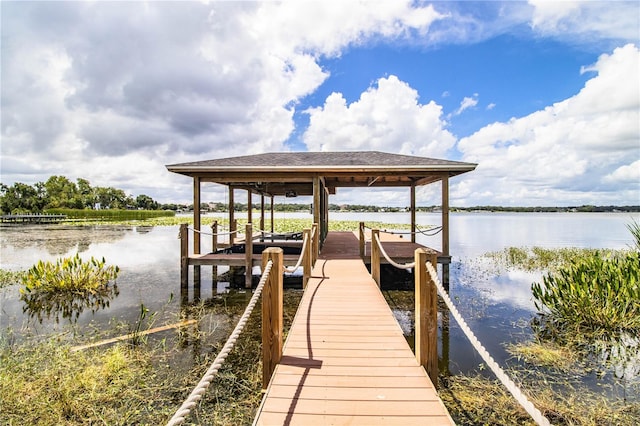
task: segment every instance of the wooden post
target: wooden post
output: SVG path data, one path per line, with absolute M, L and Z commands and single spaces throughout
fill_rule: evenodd
M 418 248 L 415 252 L 415 352 L 417 360 L 425 369 L 435 387 L 437 388 L 438 368 L 437 337 L 437 289 L 426 268 L 425 264 L 428 260 L 434 267 L 437 267 L 437 255 L 431 252 L 427 252 L 424 248 Z
M 444 256 L 449 256 L 449 207 L 449 184 L 448 175 L 442 178 L 442 242 L 442 252 Z
M 234 197 L 234 189 L 230 184 L 228 188 L 229 194 L 229 204 L 228 208 L 229 212 L 229 228 L 230 230 L 229 245 L 232 246 L 234 242 L 234 236 L 233 231 L 235 231 L 235 217 L 234 204 L 235 206 Z
M 410 212 L 411 218 L 411 242 L 414 243 L 416 242 L 416 189 L 415 182 L 412 182 L 411 187 L 410 193 L 411 213 Z
M 233 246 L 235 241 L 236 236 L 235 232 L 237 229 L 237 222 L 234 218 L 230 223 L 230 231 L 229 242 L 230 246 Z
M 218 224 L 217 220 L 212 223 L 211 227 L 212 233 L 212 253 L 216 253 L 218 249 Z M 217 266 L 213 264 L 212 269 L 212 280 L 214 288 L 215 289 L 217 285 L 216 283 L 217 279 Z
M 366 242 L 365 239 L 365 223 L 360 221 L 359 226 L 359 250 L 360 256 L 364 261 L 365 253 Z
M 321 218 L 321 199 L 322 195 L 321 192 L 320 177 L 314 177 L 313 180 L 313 222 L 321 224 L 321 231 L 323 227 L 323 221 Z
M 180 244 L 180 255 L 181 287 L 186 287 L 188 284 L 188 268 L 189 264 L 188 253 L 188 224 L 181 224 L 179 232 Z
M 273 233 L 274 231 L 274 201 L 275 197 L 273 196 L 271 197 L 270 208 L 270 232 Z
M 200 233 L 201 229 L 201 213 L 200 208 L 201 200 L 200 177 L 194 177 L 194 187 L 193 212 L 194 227 L 195 231 L 194 233 L 193 254 L 200 254 L 201 244 L 201 237 Z
M 261 206 L 260 211 L 261 212 L 260 217 L 260 231 L 264 231 L 265 229 L 265 214 L 264 210 L 265 206 L 265 199 L 264 194 L 261 194 L 260 202 Z M 264 233 L 261 232 L 261 237 L 260 241 L 263 242 L 264 240 Z
M 312 242 L 312 266 L 316 264 L 314 263 L 316 262 L 319 255 L 319 247 L 320 235 L 320 231 L 318 223 L 313 223 L 312 228 L 312 233 L 313 237 Z
M 380 251 L 376 239 L 379 235 L 379 229 L 372 229 L 371 234 L 371 275 L 375 282 L 380 286 Z
M 262 345 L 263 367 L 263 374 L 262 387 L 266 390 L 276 365 L 280 362 L 282 356 L 283 340 L 283 248 L 275 247 L 269 247 L 263 251 L 262 258 L 262 271 L 270 259 L 273 263 L 272 268 L 268 278 L 264 286 L 262 296 Z
M 247 216 L 247 222 L 250 223 L 252 222 L 252 192 L 249 188 L 249 190 L 247 190 L 247 203 L 248 207 Z
M 450 259 L 450 245 L 449 212 L 450 208 L 449 203 L 449 177 L 447 174 L 442 180 L 442 252 L 444 257 Z M 448 293 L 449 289 L 449 264 L 445 258 L 442 271 L 443 272 L 442 283 L 444 288 Z
M 311 241 L 311 229 L 303 229 L 303 241 L 307 241 L 305 252 L 301 254 L 303 257 L 303 288 L 306 288 L 309 279 L 311 275 L 312 264 L 313 256 L 313 241 Z
M 252 223 L 247 223 L 245 227 L 245 288 L 252 288 L 252 279 L 253 257 L 253 246 L 252 227 Z

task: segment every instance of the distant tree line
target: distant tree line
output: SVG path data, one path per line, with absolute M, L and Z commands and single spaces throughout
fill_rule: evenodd
M 134 209 L 157 210 L 164 207 L 147 195 L 139 195 L 135 198 L 127 195 L 123 190 L 111 187 L 92 187 L 88 180 L 80 178 L 74 182 L 63 176 L 52 176 L 45 182 L 39 182 L 33 185 L 17 182 L 10 186 L 0 183 L 0 209 L 3 214 L 16 213 L 40 213 L 48 209 Z
M 144 193 L 134 198 L 126 194 L 123 190 L 111 187 L 92 187 L 88 180 L 80 178 L 74 182 L 63 176 L 52 176 L 45 182 L 41 182 L 31 185 L 17 182 L 10 186 L 0 183 L 0 209 L 3 214 L 18 213 L 40 213 L 49 209 L 132 209 L 155 210 L 193 211 L 193 204 L 160 204 Z M 604 206 L 582 205 L 571 207 L 515 207 L 493 206 L 452 207 L 450 211 L 468 212 L 477 211 L 502 212 L 640 212 L 640 206 Z M 329 210 L 336 212 L 398 212 L 409 211 L 410 207 L 398 207 L 351 204 L 329 204 Z M 311 212 L 311 205 L 307 203 L 274 203 L 274 210 L 280 212 Z M 219 202 L 201 203 L 201 212 L 228 212 L 229 207 L 227 203 Z M 441 210 L 440 206 L 419 206 L 415 209 L 420 212 L 436 212 Z M 244 203 L 234 203 L 234 211 L 247 211 L 248 205 Z M 260 209 L 260 203 L 252 203 L 252 208 L 256 210 Z M 270 210 L 270 205 L 264 207 Z

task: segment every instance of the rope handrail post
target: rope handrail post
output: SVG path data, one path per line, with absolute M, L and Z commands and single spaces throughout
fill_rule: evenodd
M 433 280 L 426 267 L 425 263 L 428 262 L 436 268 L 437 262 L 437 254 L 422 248 L 417 248 L 414 254 L 416 267 L 414 273 L 415 279 L 415 355 L 418 363 L 424 367 L 434 386 L 437 390 L 438 368 L 437 335 L 438 330 L 437 321 L 437 289 Z
M 380 280 L 380 268 L 381 270 L 380 261 L 380 250 L 377 242 L 379 234 L 379 229 L 372 229 L 371 232 L 371 275 L 374 280 L 380 288 L 381 283 Z
M 184 223 L 180 225 L 179 235 L 180 243 L 180 255 L 181 287 L 183 288 L 188 285 L 188 267 L 189 263 L 188 252 L 188 223 Z
M 245 225 L 245 288 L 252 288 L 252 280 L 253 258 L 253 249 L 252 226 L 250 222 Z
M 212 235 L 212 252 L 216 253 L 218 246 L 218 223 L 217 221 L 213 221 L 211 225 Z
M 238 220 L 234 219 L 229 223 L 230 228 L 229 245 L 232 246 L 234 245 L 235 233 L 236 235 L 237 227 L 237 221 Z
M 306 244 L 303 244 L 305 251 L 303 254 L 303 289 L 306 288 L 309 279 L 311 275 L 313 253 L 313 245 L 311 241 L 311 229 L 303 229 L 303 240 L 307 242 Z
M 360 256 L 363 260 L 365 256 L 365 248 L 366 244 L 365 239 L 365 223 L 360 221 L 359 226 L 359 250 Z
M 312 265 L 315 265 L 315 261 L 316 262 L 319 255 L 319 243 L 320 239 L 319 234 L 319 228 L 318 223 L 313 223 L 312 226 L 312 254 L 313 252 L 312 261 Z
M 269 247 L 262 252 L 262 266 L 264 271 L 268 262 L 272 261 L 272 267 L 270 273 L 264 286 L 262 297 L 262 355 L 263 363 L 262 388 L 266 390 L 276 366 L 281 360 L 283 348 L 283 252 L 282 248 L 276 247 Z

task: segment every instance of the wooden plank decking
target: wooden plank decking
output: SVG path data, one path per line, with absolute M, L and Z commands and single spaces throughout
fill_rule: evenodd
M 454 424 L 425 371 L 418 363 L 389 307 L 375 282 L 370 276 L 362 260 L 347 255 L 348 248 L 344 240 L 328 238 L 320 257 L 316 263 L 284 346 L 283 358 L 276 368 L 253 425 L 409 425 L 413 424 L 446 425 Z

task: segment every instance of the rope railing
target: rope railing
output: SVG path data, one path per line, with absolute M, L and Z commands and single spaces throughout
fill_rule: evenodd
M 473 346 L 500 381 L 514 397 L 518 403 L 522 406 L 538 425 L 543 426 L 550 426 L 551 424 L 547 418 L 529 400 L 512 380 L 507 375 L 487 351 L 471 330 L 453 303 L 439 280 L 437 272 L 434 267 L 430 262 L 426 262 L 426 267 L 439 294 L 445 302 L 449 310 Z
M 261 294 L 273 266 L 273 262 L 269 260 L 265 267 L 259 283 L 243 314 L 222 349 L 198 384 L 167 424 L 167 426 L 173 426 L 182 424 L 204 394 L 226 359 L 230 352 L 233 348 L 240 334 L 243 330 Z
M 189 230 L 195 232 L 193 233 L 198 233 L 202 235 L 217 236 L 227 236 L 237 234 L 238 232 L 237 230 L 221 233 L 215 233 L 207 232 L 193 228 L 189 227 Z
M 413 262 L 405 264 L 400 264 L 392 260 L 388 255 L 384 249 L 378 235 L 374 235 L 375 242 L 379 248 L 381 253 L 390 264 L 399 269 L 411 269 L 415 267 L 415 262 Z
M 393 235 L 412 235 L 421 234 L 427 236 L 432 236 L 436 235 L 441 232 L 442 232 L 443 228 L 442 226 L 436 226 L 432 228 L 426 229 L 419 229 L 419 225 L 416 225 L 417 231 L 398 231 L 378 230 L 381 232 Z M 365 225 L 364 227 L 370 230 L 375 229 Z M 432 230 L 434 232 L 428 232 Z
M 297 262 L 293 267 L 284 267 L 284 272 L 291 273 L 295 272 L 302 264 L 305 254 L 307 251 L 307 246 L 309 243 L 309 238 L 305 235 L 301 252 Z

